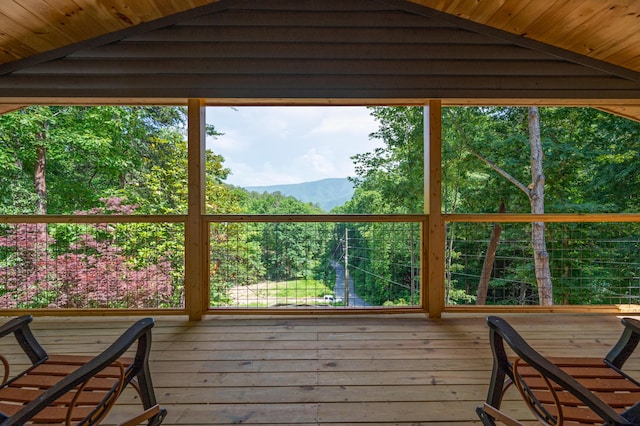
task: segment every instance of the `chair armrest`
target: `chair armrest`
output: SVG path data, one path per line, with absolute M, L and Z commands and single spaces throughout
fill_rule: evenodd
M 14 332 L 19 329 L 24 329 L 22 328 L 28 327 L 32 320 L 33 319 L 31 315 L 26 315 L 14 318 L 5 323 L 0 326 L 0 337 L 3 337 Z
M 624 326 L 624 330 L 615 345 L 609 352 L 605 358 L 605 362 L 620 371 L 622 367 L 635 350 L 640 340 L 640 321 L 632 318 L 624 317 L 621 321 Z
M 150 342 L 150 331 L 155 321 L 151 318 L 140 319 L 126 331 L 111 345 L 104 351 L 72 373 L 64 377 L 58 382 L 36 398 L 24 406 L 15 414 L 0 423 L 0 426 L 22 425 L 40 411 L 74 388 L 110 365 L 126 352 L 135 342 L 144 346 Z M 137 356 L 134 365 L 139 361 Z
M 488 325 L 505 340 L 512 350 L 524 361 L 539 372 L 544 376 L 561 386 L 583 402 L 606 421 L 612 421 L 616 424 L 623 425 L 632 424 L 622 417 L 614 410 L 571 376 L 551 362 L 532 348 L 506 321 L 499 317 L 491 316 L 487 318 Z
M 621 322 L 624 326 L 632 329 L 635 333 L 640 335 L 640 320 L 638 320 L 634 318 L 626 317 L 621 318 Z
M 47 353 L 38 342 L 33 335 L 29 325 L 33 319 L 31 315 L 24 315 L 13 319 L 0 326 L 0 338 L 10 334 L 13 334 L 18 343 L 34 365 L 45 360 L 47 357 Z

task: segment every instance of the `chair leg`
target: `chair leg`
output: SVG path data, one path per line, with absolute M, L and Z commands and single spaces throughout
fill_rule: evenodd
M 150 424 L 155 426 L 160 424 L 166 415 L 166 410 L 160 408 L 159 404 L 156 404 L 139 415 L 123 423 L 121 423 L 117 426 L 136 426 L 141 425 L 143 421 L 152 419 Z
M 137 391 L 141 399 L 144 410 L 150 410 L 157 406 L 157 402 L 152 382 L 148 364 L 146 362 L 133 381 L 135 382 L 134 387 Z M 167 412 L 166 409 L 161 409 L 151 417 L 147 426 L 156 426 L 160 425 L 166 416 Z
M 476 412 L 478 415 L 484 426 L 496 426 L 496 423 L 484 410 L 481 406 L 476 408 Z

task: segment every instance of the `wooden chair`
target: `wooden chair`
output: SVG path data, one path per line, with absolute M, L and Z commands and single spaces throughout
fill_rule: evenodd
M 486 402 L 476 410 L 484 425 L 495 426 L 497 421 L 510 426 L 520 426 L 524 424 L 502 411 L 501 407 L 506 390 L 511 386 L 515 387 L 539 423 L 543 425 L 640 425 L 640 383 L 621 370 L 640 340 L 640 321 L 628 318 L 621 319 L 624 329 L 618 341 L 604 358 L 576 358 L 564 357 L 546 358 L 536 351 L 502 318 L 492 316 L 487 319 L 490 330 L 490 342 L 494 357 L 492 374 Z M 516 355 L 510 358 L 505 349 L 505 342 Z
M 156 401 L 149 370 L 148 360 L 151 342 L 151 332 L 154 322 L 151 318 L 141 319 L 134 324 L 104 351 L 95 357 L 74 355 L 48 355 L 35 338 L 29 326 L 32 316 L 23 316 L 10 320 L 0 328 L 0 338 L 12 334 L 33 365 L 13 376 L 9 370 L 10 366 L 6 357 L 0 355 L 0 360 L 4 367 L 4 379 L 0 387 L 0 426 L 32 424 L 63 425 L 91 425 L 100 424 L 127 385 L 131 385 L 137 392 L 144 407 L 140 415 L 122 424 L 128 426 L 141 424 L 160 425 L 166 414 L 166 410 L 160 408 Z M 121 356 L 137 341 L 135 355 L 130 358 Z

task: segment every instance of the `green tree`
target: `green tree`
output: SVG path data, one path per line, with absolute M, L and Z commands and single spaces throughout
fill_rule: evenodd
M 507 212 L 531 212 L 531 189 L 544 189 L 544 212 L 600 212 L 637 211 L 638 201 L 635 195 L 638 179 L 637 145 L 640 124 L 588 108 L 540 108 L 540 144 L 537 150 L 539 160 L 544 159 L 544 174 L 532 169 L 530 136 L 527 109 L 495 107 L 443 108 L 443 212 L 473 213 L 496 212 L 502 204 Z M 357 188 L 353 198 L 341 211 L 352 213 L 398 213 L 422 211 L 422 108 L 391 107 L 372 109 L 381 129 L 372 136 L 381 138 L 385 145 L 373 152 L 356 156 Z M 447 272 L 456 272 L 459 254 L 477 250 L 475 241 L 488 238 L 487 228 L 476 226 L 467 233 L 464 242 L 457 237 L 457 224 L 448 225 Z M 535 283 L 535 268 L 503 264 L 501 270 L 524 282 Z M 464 282 L 457 283 L 454 275 L 447 275 L 447 288 L 455 295 L 476 290 Z M 576 260 L 576 270 L 587 271 L 595 277 L 604 271 L 588 259 Z M 554 276 L 554 284 L 563 293 L 553 291 L 558 303 L 568 303 L 564 290 L 571 277 L 566 280 Z M 506 248 L 501 257 L 517 256 L 508 250 L 526 250 L 515 246 Z M 502 231 L 506 238 L 516 237 L 514 227 Z M 549 261 L 552 269 L 560 266 L 552 253 Z M 584 291 L 580 298 L 603 299 L 598 293 L 587 297 Z M 479 271 L 483 268 L 481 261 L 475 267 Z M 563 238 L 554 238 L 554 245 Z M 513 300 L 523 300 L 521 294 Z
M 266 278 L 273 280 L 285 280 L 293 278 L 311 278 L 318 277 L 323 273 L 330 261 L 326 249 L 330 231 L 326 224 L 306 223 L 286 223 L 268 222 L 261 224 L 258 232 L 253 235 L 252 240 L 260 244 L 262 252 L 262 262 L 265 266 Z M 300 201 L 293 197 L 284 195 L 280 192 L 270 193 L 265 193 L 250 192 L 243 204 L 243 211 L 253 214 L 271 215 L 284 214 L 319 214 L 323 212 L 318 206 Z
M 336 212 L 353 214 L 370 213 L 387 214 L 422 213 L 424 208 L 423 172 L 424 168 L 424 129 L 422 108 L 408 107 L 373 107 L 371 113 L 379 123 L 379 130 L 370 136 L 380 140 L 385 146 L 368 153 L 359 154 L 353 157 L 357 176 L 353 180 L 356 188 L 353 198 Z M 413 229 L 415 224 L 391 224 L 357 223 L 349 233 L 351 241 L 349 263 L 357 294 L 369 303 L 375 305 L 386 303 L 403 304 L 418 300 L 414 285 L 417 266 L 411 269 L 412 257 L 416 257 L 417 246 L 411 236 L 420 234 Z M 403 239 L 394 237 L 403 234 Z M 338 233 L 344 235 L 344 231 L 340 229 Z
M 364 191 L 374 190 L 380 193 L 390 211 L 383 213 L 422 213 L 424 208 L 423 195 L 423 172 L 424 168 L 423 129 L 423 113 L 421 108 L 409 107 L 372 107 L 371 112 L 372 116 L 379 122 L 379 130 L 371 135 L 372 138 L 380 139 L 385 146 L 368 153 L 358 154 L 353 157 L 357 177 L 353 179 L 356 189 L 361 187 Z M 363 212 L 361 213 L 374 213 L 373 211 Z
M 142 166 L 142 159 L 153 153 L 150 144 L 159 133 L 169 128 L 174 130 L 184 120 L 184 113 L 181 109 L 126 107 L 77 107 L 37 106 L 24 109 L 0 116 L 0 166 L 12 180 L 12 184 L 1 189 L 2 208 L 13 212 L 70 214 L 77 210 L 85 210 L 100 204 L 100 199 L 112 194 L 114 190 L 137 182 L 137 176 Z M 12 205 L 9 200 L 19 201 Z
M 0 189 L 3 213 L 73 213 L 79 210 L 91 211 L 107 198 L 134 205 L 138 214 L 184 214 L 187 210 L 187 150 L 184 136 L 185 108 L 143 107 L 31 107 L 0 117 L 0 168 L 7 172 L 0 177 L 8 184 Z M 128 225 L 126 234 L 118 237 L 120 248 L 141 268 L 155 263 L 170 261 L 174 278 L 174 286 L 182 287 L 184 232 L 177 226 L 159 223 Z M 237 213 L 240 196 L 223 182 L 230 171 L 223 166 L 223 157 L 206 151 L 206 196 L 208 213 Z M 229 240 L 247 239 L 240 229 L 229 229 L 222 237 L 218 232 L 212 240 L 212 253 L 223 253 L 221 249 Z M 72 237 L 61 227 L 57 227 L 63 245 L 70 246 Z M 181 288 L 173 292 L 176 304 L 181 297 Z M 225 259 L 225 264 L 242 262 L 236 259 Z M 206 133 L 216 136 L 215 130 L 211 125 Z M 125 227 L 115 226 L 117 232 Z M 161 260 L 157 253 L 163 253 Z

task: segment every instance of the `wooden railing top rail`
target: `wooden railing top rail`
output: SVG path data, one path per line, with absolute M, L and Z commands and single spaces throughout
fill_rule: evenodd
M 175 223 L 186 222 L 187 215 L 0 215 L 0 223 Z
M 252 214 L 208 214 L 202 216 L 206 220 L 212 222 L 378 222 L 422 222 L 428 219 L 428 214 L 364 214 L 360 215 L 346 214 L 323 214 L 319 215 L 305 214 L 256 215 Z M 551 222 L 640 222 L 640 213 L 598 213 L 594 214 L 566 213 L 531 214 L 523 213 L 474 213 L 472 214 L 443 214 L 443 219 L 447 222 L 464 222 L 473 223 L 496 222 L 534 222 L 538 221 Z M 188 215 L 0 215 L 0 223 L 98 223 L 102 222 L 115 223 L 159 222 L 174 223 L 185 222 Z
M 512 213 L 479 213 L 475 214 L 443 214 L 443 218 L 445 222 L 483 223 L 488 222 L 589 222 L 640 222 L 640 213 L 608 213 L 586 214 L 564 213 L 532 214 Z
M 209 222 L 424 222 L 429 215 L 423 214 L 408 214 L 404 215 L 396 214 L 365 214 L 361 215 L 325 214 L 318 215 L 310 214 L 287 214 L 271 215 L 249 214 L 209 214 L 201 216 Z M 97 223 L 106 222 L 110 223 L 163 222 L 185 222 L 188 215 L 0 215 L 0 223 Z
M 380 215 L 376 214 L 348 215 L 338 214 L 323 214 L 319 215 L 309 214 L 297 214 L 259 215 L 240 214 L 238 215 L 204 215 L 205 219 L 211 222 L 425 222 L 429 215 L 424 214 L 409 214 L 405 215 L 393 214 Z

